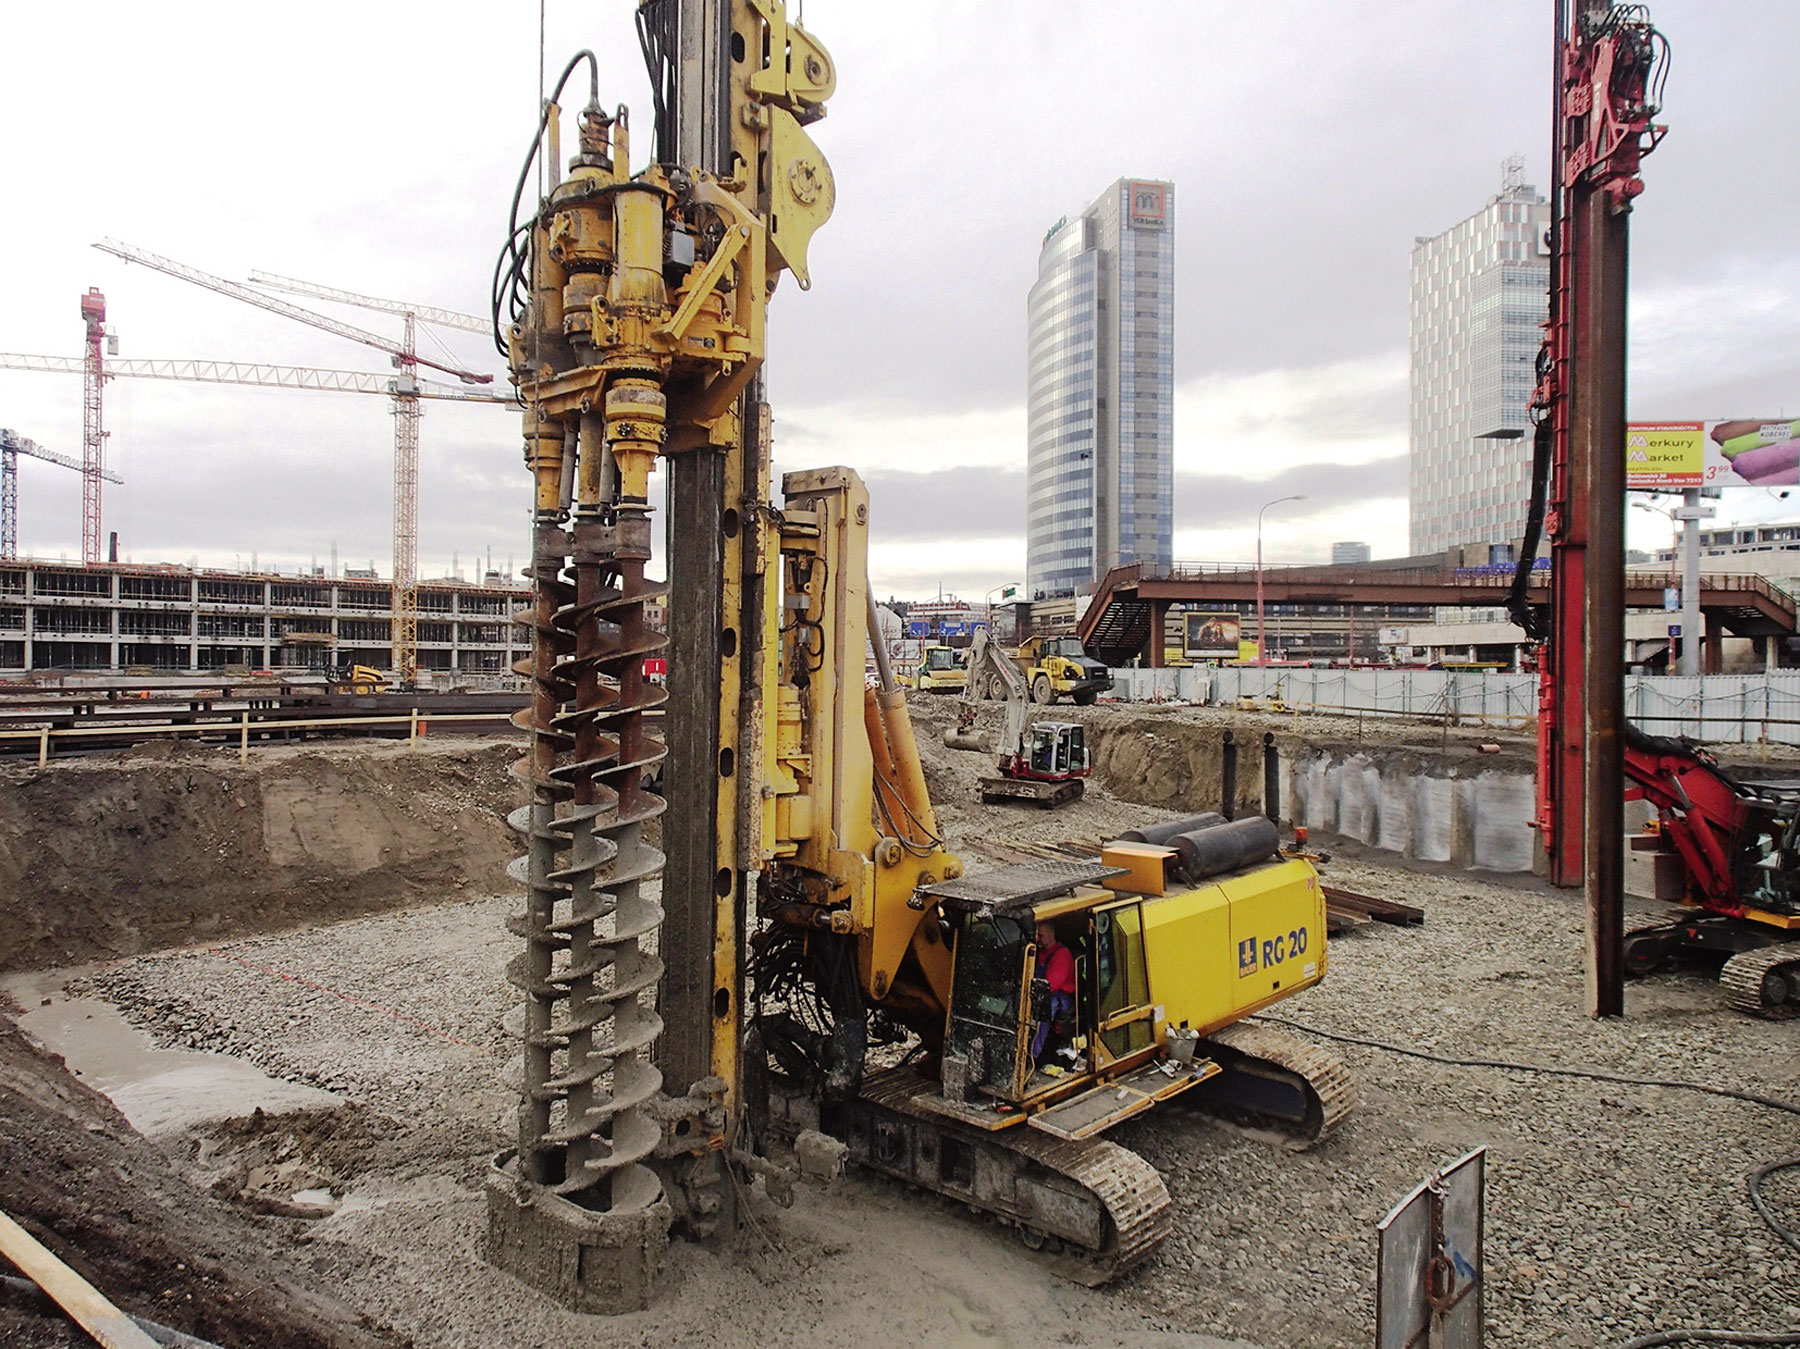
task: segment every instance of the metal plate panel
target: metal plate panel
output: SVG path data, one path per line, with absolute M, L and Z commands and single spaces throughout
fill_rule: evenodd
M 1079 885 L 1097 884 L 1124 874 L 1122 869 L 1088 861 L 1059 862 L 1046 860 L 1015 865 L 922 887 L 921 892 L 953 907 L 971 910 L 990 911 L 1030 904 L 1062 895 Z
M 1401 1201 L 1378 1226 L 1377 1349 L 1479 1349 L 1483 1341 L 1483 1208 L 1485 1177 L 1485 1148 L 1478 1148 L 1433 1175 Z

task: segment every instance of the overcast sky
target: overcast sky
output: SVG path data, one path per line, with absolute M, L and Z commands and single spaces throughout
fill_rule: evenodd
M 1259 504 L 1297 490 L 1309 500 L 1270 514 L 1265 548 L 1272 561 L 1321 559 L 1333 539 L 1367 539 L 1379 555 L 1405 552 L 1407 264 L 1414 237 L 1443 231 L 1497 191 L 1504 156 L 1523 153 L 1531 182 L 1547 184 L 1550 1 L 1265 0 L 1265 4 L 811 3 L 805 19 L 838 61 L 838 91 L 814 133 L 838 179 L 838 212 L 813 243 L 811 292 L 784 283 L 773 307 L 769 372 L 780 467 L 849 462 L 871 479 L 877 591 L 974 597 L 1023 574 L 1024 308 L 1043 232 L 1120 176 L 1166 177 L 1178 185 L 1175 454 L 1177 557 L 1247 560 Z M 316 5 L 10 6 L 0 31 L 0 124 L 7 126 L 0 351 L 79 355 L 79 294 L 100 286 L 124 357 L 215 358 L 381 371 L 382 355 L 89 249 L 109 235 L 232 278 L 257 268 L 354 290 L 482 313 L 510 193 L 535 120 L 540 52 L 535 4 Z M 1800 253 L 1790 241 L 1800 202 L 1787 125 L 1800 7 L 1786 0 L 1655 0 L 1654 15 L 1673 45 L 1665 143 L 1649 161 L 1633 225 L 1631 414 L 1640 417 L 1763 416 L 1800 411 Z M 108 385 L 109 462 L 127 481 L 107 488 L 106 519 L 129 559 L 294 567 L 330 556 L 389 570 L 392 421 L 385 398 L 118 380 Z M 428 577 L 481 556 L 524 563 L 528 492 L 513 412 L 428 403 L 422 433 L 421 564 Z M 628 0 L 549 0 L 547 55 L 553 71 L 582 44 L 600 54 L 603 101 L 633 106 L 642 166 L 651 113 Z M 0 423 L 67 454 L 80 455 L 80 379 L 0 370 Z M 79 555 L 78 475 L 27 460 L 21 465 L 21 549 L 42 556 Z M 1748 520 L 1800 513 L 1746 488 L 1720 514 Z M 501 367 L 482 338 L 446 332 L 444 350 L 484 371 Z M 1663 542 L 1667 526 L 1634 512 L 1633 544 Z M 346 321 L 398 334 L 384 316 L 334 309 Z

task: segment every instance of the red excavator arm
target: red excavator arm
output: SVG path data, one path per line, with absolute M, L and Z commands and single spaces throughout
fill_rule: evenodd
M 1711 756 L 1682 740 L 1653 736 L 1632 729 L 1627 732 L 1623 767 L 1628 783 L 1626 800 L 1642 799 L 1657 807 L 1663 830 L 1683 860 L 1689 878 L 1690 897 L 1710 912 L 1741 917 L 1745 909 L 1735 865 L 1755 816 L 1753 801 L 1720 770 Z

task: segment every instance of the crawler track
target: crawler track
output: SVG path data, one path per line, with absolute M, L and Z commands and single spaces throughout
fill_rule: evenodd
M 1211 1051 L 1224 1070 L 1221 1075 L 1188 1095 L 1199 1104 L 1275 1126 L 1307 1146 L 1331 1134 L 1358 1104 L 1355 1083 L 1345 1062 L 1335 1053 L 1269 1026 L 1241 1023 L 1216 1032 L 1201 1044 L 1201 1052 Z
M 1719 973 L 1720 985 L 1728 1005 L 1736 1010 L 1767 1019 L 1791 1019 L 1800 1014 L 1800 942 L 1789 941 L 1736 955 L 1727 961 Z
M 1031 803 L 1047 810 L 1080 799 L 1084 794 L 1085 780 L 1080 778 L 1054 782 L 996 776 L 982 779 L 980 783 L 980 798 L 985 805 L 1014 801 Z
M 1118 1278 L 1146 1258 L 1171 1231 L 1170 1197 L 1158 1171 L 1135 1153 L 1102 1139 L 1071 1141 L 1054 1138 L 1022 1123 L 993 1133 L 960 1124 L 917 1105 L 912 1098 L 932 1085 L 903 1067 L 867 1077 L 859 1099 L 836 1112 L 826 1131 L 841 1134 L 857 1164 L 930 1190 L 1018 1228 L 1027 1245 L 1048 1252 L 1059 1275 L 1093 1287 Z

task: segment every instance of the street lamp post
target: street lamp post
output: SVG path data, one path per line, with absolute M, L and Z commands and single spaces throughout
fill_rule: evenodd
M 1296 494 L 1272 500 L 1259 509 L 1257 521 L 1256 572 L 1256 591 L 1258 646 L 1257 665 L 1266 667 L 1267 659 L 1262 542 L 1263 514 L 1271 507 L 1287 502 L 1306 500 L 1305 494 Z

